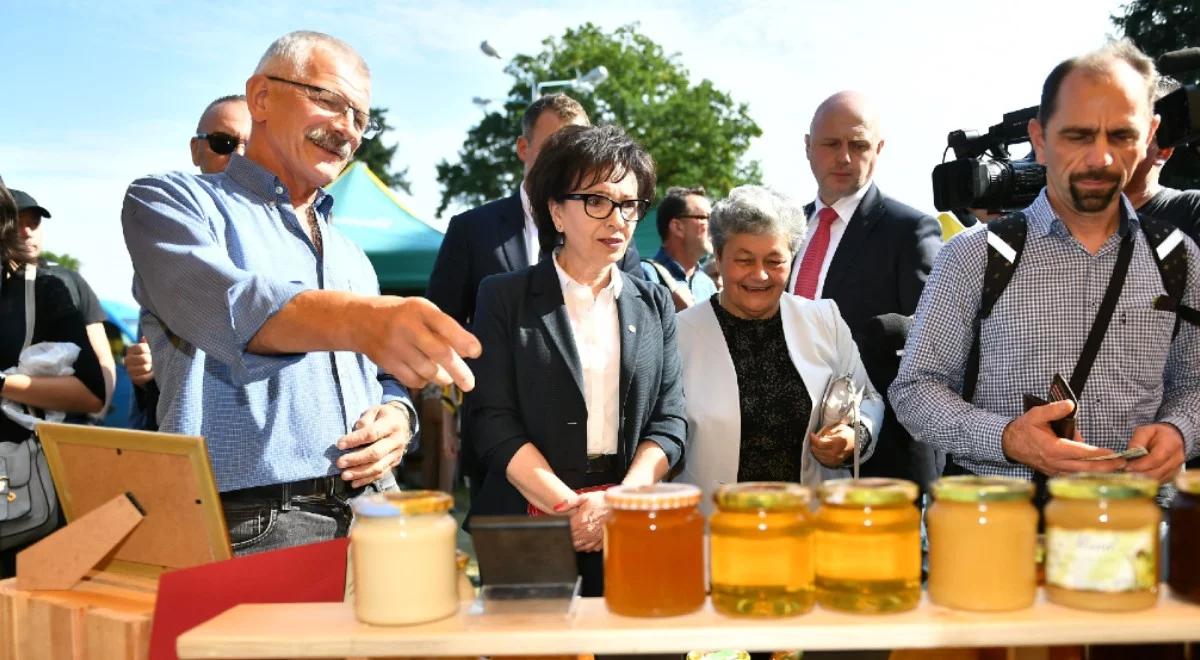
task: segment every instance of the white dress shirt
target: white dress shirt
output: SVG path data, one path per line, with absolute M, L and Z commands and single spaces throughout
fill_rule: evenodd
M 522 181 L 518 188 L 524 214 L 525 225 L 524 226 L 524 237 L 528 258 L 528 264 L 533 265 L 538 264 L 540 255 L 539 234 L 538 229 L 533 219 L 531 208 L 531 204 Z
M 617 454 L 618 443 L 619 403 L 620 345 L 619 319 L 616 303 L 622 289 L 622 276 L 615 266 L 610 266 L 610 283 L 595 296 L 590 286 L 576 282 L 560 267 L 557 250 L 554 255 L 554 263 L 559 279 L 577 352 L 581 362 L 587 418 L 587 455 Z
M 836 201 L 832 206 L 838 216 L 830 226 L 830 242 L 820 269 L 816 290 L 816 297 L 821 298 L 828 269 L 849 221 L 857 209 L 871 184 L 871 180 L 853 194 Z M 806 236 L 793 261 L 789 284 L 788 293 L 794 292 L 796 278 L 804 256 L 819 225 L 819 212 L 827 206 L 818 196 L 814 203 L 814 210 L 809 218 Z

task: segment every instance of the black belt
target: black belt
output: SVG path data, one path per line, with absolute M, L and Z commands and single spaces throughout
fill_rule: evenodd
M 590 474 L 606 472 L 613 472 L 617 471 L 618 463 L 618 458 L 616 454 L 601 454 L 603 455 L 588 456 L 586 473 Z
M 274 499 L 285 502 L 298 497 L 311 498 L 330 498 L 336 496 L 342 499 L 350 499 L 362 493 L 366 487 L 350 488 L 351 481 L 342 480 L 340 476 L 335 475 L 284 483 L 253 487 L 220 493 L 222 498 Z

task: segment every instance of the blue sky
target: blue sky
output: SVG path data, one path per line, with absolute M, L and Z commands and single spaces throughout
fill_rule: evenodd
M 471 97 L 502 98 L 513 81 L 502 72 L 504 62 L 482 56 L 477 45 L 486 38 L 505 56 L 538 52 L 542 40 L 589 20 L 609 29 L 631 22 L 678 56 L 695 81 L 707 78 L 746 104 L 764 132 L 749 154 L 761 160 L 766 183 L 807 200 L 815 191 L 803 152 L 803 136 L 814 107 L 838 89 L 856 88 L 875 98 L 882 109 L 886 144 L 875 178 L 883 190 L 921 209 L 932 210 L 929 171 L 940 160 L 947 132 L 957 128 L 987 128 L 1005 112 L 1035 104 L 1043 77 L 1060 59 L 1101 45 L 1114 30 L 1108 18 L 1122 3 L 1112 0 L 913 0 L 906 2 L 867 0 L 720 3 L 614 1 L 602 3 L 432 2 L 73 2 L 0 0 L 0 39 L 5 51 L 6 102 L 0 105 L 0 174 L 10 186 L 29 191 L 55 215 L 45 224 L 48 250 L 69 252 L 83 260 L 83 272 L 101 297 L 128 301 L 131 270 L 120 233 L 119 214 L 124 187 L 135 177 L 154 172 L 192 169 L 187 144 L 201 110 L 213 97 L 240 92 L 262 52 L 275 37 L 297 28 L 331 32 L 358 48 L 373 69 L 373 105 L 390 108 L 391 139 L 399 144 L 396 166 L 409 166 L 414 195 L 405 200 L 417 214 L 432 220 L 440 195 L 433 168 L 440 159 L 454 159 L 468 129 L 482 116 Z

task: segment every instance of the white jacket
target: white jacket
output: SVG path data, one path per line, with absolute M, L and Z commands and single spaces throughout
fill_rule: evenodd
M 711 304 L 705 300 L 677 315 L 678 343 L 681 356 L 688 427 L 687 442 L 682 472 L 676 480 L 699 485 L 703 490 L 702 509 L 710 512 L 712 493 L 720 484 L 737 482 L 741 438 L 740 399 L 736 374 L 729 350 Z M 859 459 L 864 462 L 872 454 L 884 413 L 884 402 L 869 380 L 850 332 L 834 301 L 826 299 L 814 301 L 787 294 L 781 296 L 780 310 L 788 354 L 802 379 L 812 403 L 813 410 L 804 439 L 801 484 L 815 486 L 824 480 L 851 476 L 850 469 L 831 469 L 820 464 L 810 452 L 808 434 L 817 430 L 821 401 L 830 378 L 851 373 L 856 384 L 866 387 L 859 414 L 861 422 L 870 432 L 872 440 L 862 451 Z

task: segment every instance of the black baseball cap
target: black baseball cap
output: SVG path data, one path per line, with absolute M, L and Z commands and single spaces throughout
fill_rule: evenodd
M 34 198 L 28 194 L 20 190 L 10 188 L 9 190 L 13 197 L 18 207 L 18 212 L 32 209 L 38 212 L 41 217 L 50 219 L 51 215 L 44 207 L 40 206 Z

